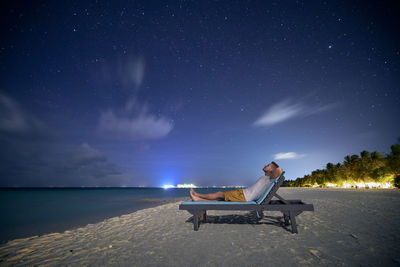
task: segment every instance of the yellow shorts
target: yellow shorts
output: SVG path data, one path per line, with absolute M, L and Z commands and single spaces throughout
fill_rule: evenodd
M 237 190 L 226 191 L 222 192 L 224 193 L 224 200 L 227 201 L 240 201 L 245 202 L 246 200 L 242 189 L 235 189 Z

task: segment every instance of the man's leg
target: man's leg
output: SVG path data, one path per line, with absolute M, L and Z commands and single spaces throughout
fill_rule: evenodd
M 190 195 L 193 201 L 210 201 L 223 200 L 224 198 L 224 193 L 220 191 L 216 192 L 217 193 L 201 194 L 196 192 L 192 189 L 190 189 Z
M 215 193 L 202 194 L 195 192 L 192 188 L 191 190 L 194 195 L 204 199 L 213 200 L 224 199 L 224 193 L 221 191 L 219 191 Z

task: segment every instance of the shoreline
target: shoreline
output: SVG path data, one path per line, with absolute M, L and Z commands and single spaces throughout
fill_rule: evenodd
M 6 244 L 11 241 L 19 239 L 24 239 L 32 237 L 38 237 L 43 236 L 48 234 L 61 233 L 71 230 L 84 227 L 88 225 L 93 224 L 99 223 L 108 219 L 117 218 L 121 216 L 133 213 L 137 211 L 155 207 L 169 203 L 173 202 L 182 201 L 187 198 L 143 198 L 145 199 L 132 200 L 136 203 L 142 204 L 139 206 L 135 206 L 131 208 L 117 211 L 112 213 L 99 215 L 98 217 L 86 218 L 82 220 L 73 220 L 61 225 L 59 224 L 55 224 L 51 225 L 50 229 L 48 230 L 50 224 L 46 224 L 39 229 L 24 229 L 22 234 L 17 234 L 15 238 L 4 238 L 0 239 L 0 246 Z

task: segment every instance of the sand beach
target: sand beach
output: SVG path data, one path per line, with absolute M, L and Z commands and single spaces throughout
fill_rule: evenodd
M 400 190 L 313 189 L 309 188 L 280 188 L 279 193 L 286 199 L 302 199 L 305 203 L 313 203 L 315 211 L 303 213 L 297 217 L 299 234 L 293 234 L 283 226 L 280 212 L 265 212 L 265 217 L 260 221 L 256 220 L 254 214 L 246 211 L 209 211 L 207 221 L 200 224 L 199 231 L 193 231 L 192 217 L 189 213 L 178 209 L 181 200 L 109 219 L 93 224 L 59 233 L 54 233 L 14 240 L 0 246 L 0 266 L 23 266 L 30 265 L 53 266 L 65 265 L 118 266 L 304 266 L 377 266 L 400 266 L 400 214 L 397 210 L 400 206 Z

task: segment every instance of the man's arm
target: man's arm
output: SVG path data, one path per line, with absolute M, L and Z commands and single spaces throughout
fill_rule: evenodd
M 279 176 L 282 172 L 281 168 L 279 167 L 277 168 L 273 171 L 273 175 L 269 177 L 271 177 L 271 179 L 274 179 Z

